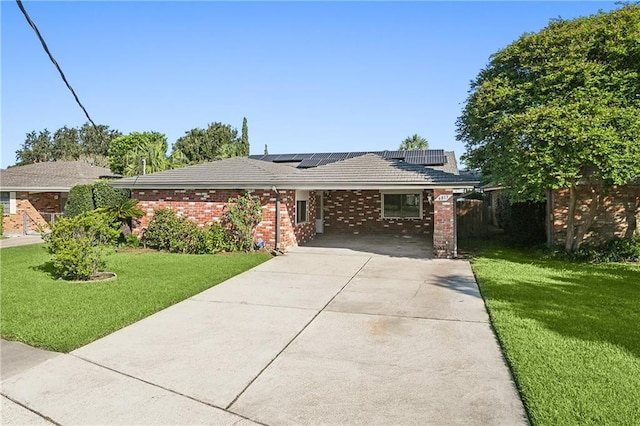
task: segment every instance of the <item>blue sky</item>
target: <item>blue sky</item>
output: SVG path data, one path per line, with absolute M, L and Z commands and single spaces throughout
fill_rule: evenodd
M 455 140 L 455 122 L 464 105 L 470 82 L 487 63 L 490 56 L 526 32 L 540 31 L 554 17 L 569 19 L 617 8 L 614 2 L 48 2 L 25 1 L 25 6 L 93 119 L 123 132 L 154 130 L 166 134 L 170 145 L 188 130 L 219 120 L 240 129 L 243 117 L 247 116 L 252 155 L 262 153 L 266 143 L 272 153 L 379 150 L 395 149 L 404 138 L 416 132 L 428 140 L 431 148 L 454 150 L 459 158 L 465 147 Z M 1 1 L 1 72 L 2 168 L 12 164 L 27 132 L 47 128 L 53 132 L 64 125 L 79 126 L 86 120 L 13 1 Z

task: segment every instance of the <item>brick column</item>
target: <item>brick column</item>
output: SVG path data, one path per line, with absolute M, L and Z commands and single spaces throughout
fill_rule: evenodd
M 435 256 L 439 258 L 448 258 L 456 255 L 455 204 L 452 189 L 434 189 L 433 198 L 434 196 L 434 220 L 433 243 Z

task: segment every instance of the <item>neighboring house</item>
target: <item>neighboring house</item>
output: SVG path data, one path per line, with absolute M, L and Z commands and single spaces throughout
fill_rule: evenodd
M 608 241 L 615 237 L 624 238 L 629 238 L 635 234 L 640 236 L 640 184 L 621 185 L 601 190 L 594 221 L 585 234 L 584 241 L 589 242 L 597 242 Z M 550 191 L 547 197 L 547 219 L 546 226 L 548 244 L 564 244 L 566 236 L 567 219 L 569 200 L 569 188 Z M 589 211 L 589 204 L 581 201 L 589 197 L 589 189 L 585 186 L 578 186 L 577 196 L 578 204 L 576 211 L 576 226 L 583 223 L 581 212 Z
M 378 152 L 270 155 L 232 158 L 188 167 L 118 180 L 112 183 L 114 187 L 132 189 L 132 198 L 139 199 L 139 206 L 148 214 L 135 225 L 134 232 L 139 234 L 149 223 L 156 209 L 170 208 L 202 226 L 218 221 L 229 198 L 248 191 L 258 198 L 263 207 L 263 221 L 257 226 L 255 239 L 264 241 L 268 247 L 284 249 L 309 241 L 318 233 L 336 233 L 355 234 L 384 233 L 406 235 L 423 235 L 432 238 L 436 254 L 443 257 L 456 255 L 455 205 L 454 195 L 471 189 L 479 182 L 459 173 L 453 153 L 440 150 L 390 151 Z
M 0 170 L 0 196 L 4 208 L 3 225 L 5 233 L 23 233 L 36 232 L 40 227 L 47 228 L 49 223 L 55 216 L 63 211 L 70 190 L 74 185 L 91 183 L 101 178 L 114 177 L 108 168 L 94 166 L 84 161 L 66 161 L 64 162 L 47 162 L 37 163 Z
M 640 236 L 640 183 L 606 188 L 601 188 L 599 201 L 594 220 L 584 236 L 584 242 L 599 242 L 611 240 L 616 237 L 623 238 L 628 238 L 635 234 Z M 556 190 L 548 191 L 546 199 L 546 215 L 545 224 L 547 245 L 563 245 L 565 241 L 567 228 L 569 199 L 569 188 L 564 188 Z M 499 198 L 504 188 L 499 185 L 489 184 L 482 187 L 483 192 L 487 193 L 487 199 L 491 213 L 491 224 L 499 226 L 496 215 L 499 203 Z M 588 212 L 590 205 L 588 189 L 585 185 L 579 185 L 577 192 L 578 205 L 576 211 L 576 227 L 583 224 L 583 213 Z

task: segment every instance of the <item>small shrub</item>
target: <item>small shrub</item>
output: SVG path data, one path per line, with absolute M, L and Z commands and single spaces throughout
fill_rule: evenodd
M 103 255 L 108 247 L 114 244 L 119 232 L 105 215 L 93 212 L 77 214 L 72 217 L 64 217 L 55 221 L 51 228 L 51 233 L 43 237 L 48 244 L 48 250 L 52 255 L 54 268 L 61 278 L 71 280 L 88 280 L 104 267 Z
M 227 231 L 225 227 L 220 223 L 214 223 L 208 228 L 209 240 L 210 244 L 212 253 L 216 253 L 222 251 L 234 251 L 234 242 L 230 235 Z
M 170 251 L 172 243 L 179 239 L 179 235 L 181 227 L 181 222 L 179 218 L 177 218 L 174 211 L 170 209 L 159 209 L 154 212 L 153 217 L 144 233 L 144 237 L 148 246 L 160 250 L 165 250 Z
M 4 209 L 4 205 L 0 205 L 0 236 L 3 235 L 3 225 Z
M 125 240 L 125 244 L 127 247 L 134 248 L 139 248 L 141 244 L 140 240 L 136 235 L 130 234 Z
M 615 238 L 606 242 L 598 244 L 587 244 L 582 246 L 569 256 L 574 260 L 599 263 L 602 262 L 640 262 L 640 237 L 635 236 L 630 238 Z
M 64 215 L 68 217 L 73 217 L 94 210 L 93 198 L 91 185 L 77 185 L 71 188 L 67 201 L 64 208 Z
M 256 226 L 262 221 L 262 207 L 260 203 L 252 197 L 250 193 L 246 193 L 243 197 L 239 195 L 235 198 L 230 198 L 225 208 L 225 212 L 222 219 L 223 223 L 231 237 L 235 249 L 245 251 L 252 250 L 254 246 L 253 236 Z

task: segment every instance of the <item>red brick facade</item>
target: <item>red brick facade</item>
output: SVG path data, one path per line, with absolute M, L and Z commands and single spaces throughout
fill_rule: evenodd
M 323 199 L 324 229 L 326 233 L 351 233 L 355 234 L 366 233 L 415 234 L 432 234 L 433 230 L 432 216 L 434 207 L 429 202 L 432 191 L 422 191 L 422 219 L 413 219 L 383 218 L 382 209 L 382 193 L 378 190 L 341 190 L 339 191 L 324 191 Z
M 139 200 L 138 206 L 147 213 L 134 226 L 134 233 L 139 234 L 143 228 L 148 226 L 155 210 L 165 208 L 172 208 L 178 216 L 185 217 L 201 226 L 206 226 L 218 221 L 228 200 L 244 193 L 244 191 L 228 190 L 132 190 L 132 197 Z M 279 248 L 286 249 L 310 240 L 315 234 L 315 192 L 309 192 L 307 204 L 308 214 L 308 222 L 299 224 L 295 224 L 295 190 L 280 190 L 280 235 Z M 260 201 L 263 209 L 263 221 L 257 226 L 254 238 L 255 242 L 263 240 L 268 247 L 275 248 L 276 212 L 276 193 L 270 190 L 258 190 L 253 192 L 254 197 Z
M 15 197 L 16 209 L 14 214 L 10 214 L 6 210 L 3 219 L 3 232 L 9 234 L 20 234 L 25 232 L 30 233 L 34 233 L 39 231 L 39 229 L 48 229 L 48 225 L 44 218 L 39 213 L 41 207 L 46 206 L 48 200 L 55 200 L 54 196 L 58 196 L 59 193 L 40 193 L 16 192 Z M 26 230 L 25 227 L 25 218 L 26 220 Z M 34 200 L 35 206 L 31 200 Z
M 65 207 L 63 203 L 67 200 L 68 193 L 52 192 L 38 192 L 36 193 L 28 193 L 28 200 L 37 211 L 49 213 L 61 213 Z
M 614 237 L 629 237 L 636 233 L 640 233 L 640 186 L 635 184 L 625 186 L 615 186 L 601 196 L 595 219 L 585 237 L 586 242 L 606 241 Z M 550 205 L 552 221 L 551 226 L 551 244 L 564 244 L 566 236 L 567 217 L 569 200 L 569 189 L 563 189 L 552 192 Z M 586 200 L 589 196 L 587 187 L 578 187 L 578 207 L 576 225 L 580 225 L 583 221 L 581 213 L 588 212 L 590 202 Z
M 341 191 L 323 191 L 324 233 L 388 233 L 433 235 L 434 247 L 439 258 L 454 255 L 455 243 L 453 198 L 443 201 L 434 201 L 439 194 L 451 195 L 451 190 L 423 190 L 422 195 L 422 219 L 412 219 L 382 218 L 382 196 L 379 190 L 345 190 Z M 147 213 L 134 226 L 133 232 L 138 234 L 148 226 L 155 210 L 163 208 L 172 208 L 180 217 L 184 217 L 204 227 L 218 221 L 229 198 L 235 197 L 244 191 L 226 190 L 132 190 L 132 197 L 139 200 L 139 207 Z M 280 235 L 279 248 L 287 249 L 311 240 L 316 236 L 316 207 L 317 197 L 315 191 L 299 191 L 298 195 L 307 198 L 307 219 L 305 223 L 296 224 L 296 190 L 280 190 Z M 255 241 L 264 241 L 269 248 L 275 247 L 276 221 L 276 193 L 270 190 L 257 190 L 252 193 L 260 202 L 263 207 L 263 220 L 257 227 L 254 237 Z
M 452 190 L 448 189 L 435 189 L 433 194 L 434 212 L 434 229 L 433 242 L 435 255 L 438 257 L 449 257 L 456 254 L 457 247 L 455 223 L 455 201 Z

